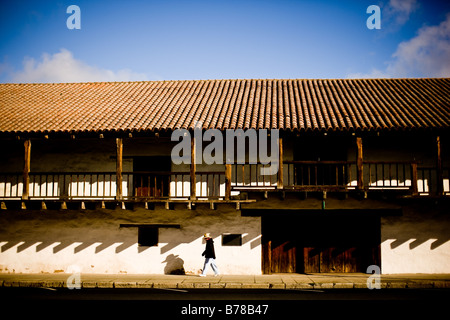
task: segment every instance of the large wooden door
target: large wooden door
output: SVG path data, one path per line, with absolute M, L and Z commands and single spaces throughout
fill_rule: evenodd
M 264 218 L 262 230 L 263 234 L 263 273 L 288 273 L 292 272 L 305 273 L 330 273 L 365 272 L 368 266 L 372 264 L 380 265 L 379 249 L 380 239 L 380 220 L 379 216 L 331 215 L 322 214 L 314 215 L 276 215 Z
M 293 234 L 294 230 L 290 227 L 285 225 L 282 219 L 275 219 L 264 217 L 263 220 L 263 230 L 262 234 L 263 246 L 263 267 L 264 273 L 270 274 L 271 273 L 293 273 L 298 272 L 297 267 L 298 247 L 296 238 Z

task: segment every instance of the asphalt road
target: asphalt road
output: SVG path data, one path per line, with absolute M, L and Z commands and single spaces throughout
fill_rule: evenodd
M 70 290 L 66 288 L 0 288 L 0 299 L 3 311 L 12 307 L 21 315 L 35 316 L 43 311 L 47 318 L 61 318 L 61 314 L 77 314 L 89 319 L 100 317 L 104 320 L 109 316 L 116 318 L 150 314 L 147 319 L 280 319 L 283 315 L 289 319 L 302 319 L 305 315 L 335 316 L 344 313 L 346 318 L 359 318 L 370 315 L 375 316 L 404 317 L 410 315 L 416 317 L 422 313 L 426 313 L 427 318 L 433 318 L 446 310 L 450 297 L 450 290 L 428 289 L 386 289 L 382 290 L 354 289 L 309 290 L 203 289 L 100 289 L 77 289 Z
M 121 289 L 117 288 L 111 289 L 104 288 L 98 289 L 85 288 L 81 289 L 55 288 L 0 288 L 0 301 L 13 299 L 32 300 L 90 300 L 112 300 L 121 301 L 132 300 L 136 301 L 155 300 L 234 300 L 295 300 L 300 301 L 304 300 L 333 301 L 337 300 L 342 301 L 430 301 L 445 300 L 450 302 L 450 290 L 446 289 L 389 289 L 379 290 L 357 289 L 300 290 L 281 290 L 259 289 L 161 289 L 127 288 Z

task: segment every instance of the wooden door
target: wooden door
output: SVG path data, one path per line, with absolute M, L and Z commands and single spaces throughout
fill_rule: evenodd
M 380 217 L 363 217 L 352 215 L 329 216 L 321 214 L 310 216 L 290 216 L 276 215 L 276 217 L 263 217 L 262 221 L 263 245 L 262 264 L 264 273 L 328 273 L 365 272 L 367 267 L 372 264 L 380 265 L 379 251 L 380 237 Z
M 313 231 L 309 230 L 302 232 L 298 240 L 299 250 L 303 250 L 303 269 L 305 273 L 330 273 L 365 272 L 367 267 L 372 264 L 380 265 L 379 249 L 380 241 L 380 217 L 370 216 L 342 215 L 344 216 L 336 216 L 325 219 L 314 217 L 308 217 L 305 221 L 308 225 L 317 226 Z

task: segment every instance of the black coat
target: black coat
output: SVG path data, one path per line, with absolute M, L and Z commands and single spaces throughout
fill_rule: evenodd
M 214 242 L 212 238 L 208 238 L 206 241 L 206 246 L 205 250 L 202 254 L 202 256 L 205 256 L 205 258 L 216 258 L 215 253 L 214 246 Z

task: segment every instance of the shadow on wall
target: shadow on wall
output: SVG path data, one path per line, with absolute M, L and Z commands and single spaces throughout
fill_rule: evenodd
M 2 253 L 15 247 L 16 247 L 16 252 L 19 253 L 35 245 L 36 245 L 36 252 L 39 252 L 43 250 L 48 247 L 54 246 L 52 252 L 55 254 L 71 246 L 76 245 L 73 249 L 73 253 L 76 254 L 94 245 L 95 245 L 95 253 L 97 254 L 111 246 L 116 245 L 115 253 L 119 253 L 137 244 L 137 242 L 135 241 L 117 242 L 113 241 L 103 242 L 86 241 L 82 242 L 74 241 L 58 241 L 56 238 L 53 242 L 48 240 L 43 241 L 29 240 L 24 238 L 24 240 L 17 240 L 5 241 L 4 237 L 0 238 L 0 252 Z M 140 248 L 139 246 L 138 251 L 140 253 L 142 252 L 149 247 Z
M 19 253 L 29 250 L 39 253 L 49 249 L 54 255 L 68 249 L 77 255 L 86 250 L 98 254 L 111 249 L 117 254 L 137 245 L 137 253 L 142 253 L 154 247 L 150 246 L 138 246 L 138 228 L 119 228 L 120 223 L 139 222 L 143 219 L 140 213 L 119 214 L 114 211 L 105 211 L 97 210 L 84 212 L 72 211 L 63 212 L 49 210 L 44 213 L 38 212 L 31 212 L 14 211 L 2 213 L 0 217 L 0 253 L 15 251 Z M 178 246 L 195 242 L 207 231 L 212 232 L 217 241 L 221 241 L 220 233 L 242 233 L 242 219 L 230 219 L 225 223 L 215 216 L 205 219 L 205 215 L 200 210 L 182 216 L 176 221 L 182 225 L 181 229 L 159 229 L 158 247 L 161 255 L 171 254 L 168 252 Z M 257 249 L 261 243 L 260 233 L 257 222 L 253 227 L 243 229 L 248 232 L 242 234 L 242 246 L 250 242 L 251 249 Z M 153 220 L 146 218 L 145 223 L 158 222 L 163 220 Z M 167 262 L 171 262 L 171 258 L 166 258 Z M 171 222 L 169 219 L 162 222 Z
M 381 243 L 388 241 L 391 249 L 395 249 L 403 245 L 407 245 L 411 251 L 424 244 L 429 245 L 429 250 L 434 250 L 450 241 L 450 235 L 448 231 L 450 228 L 450 218 L 447 201 L 438 204 L 428 203 L 417 203 L 413 206 L 403 208 L 403 216 L 397 216 L 383 217 L 382 222 Z
M 439 239 L 427 237 L 422 237 L 418 236 L 417 238 L 413 238 L 412 236 L 397 236 L 395 237 L 382 239 L 382 242 L 386 241 L 393 240 L 390 244 L 390 249 L 395 249 L 399 247 L 404 244 L 409 242 L 409 249 L 412 250 L 425 243 L 431 240 L 430 245 L 430 249 L 433 250 L 439 247 L 449 241 L 450 241 L 449 237 L 445 238 L 441 238 Z
M 166 263 L 166 265 L 164 268 L 164 274 L 179 275 L 185 275 L 184 262 L 185 261 L 178 256 L 180 255 L 169 254 L 166 258 L 162 263 Z

